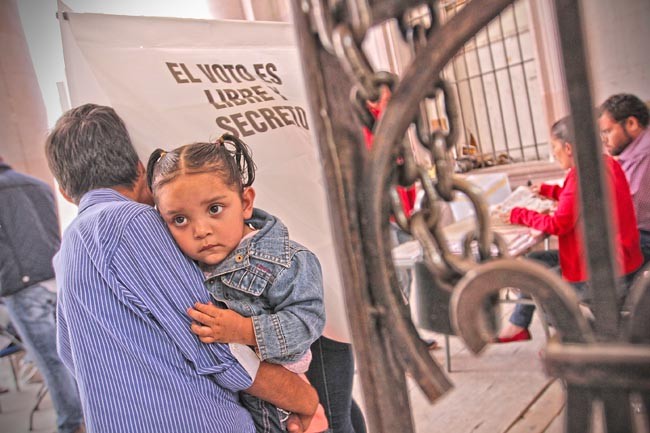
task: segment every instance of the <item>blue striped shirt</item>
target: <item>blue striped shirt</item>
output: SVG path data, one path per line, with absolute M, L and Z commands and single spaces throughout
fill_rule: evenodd
M 190 319 L 185 310 L 196 301 L 209 302 L 210 298 L 203 285 L 203 279 L 199 269 L 179 251 L 156 211 L 151 207 L 133 202 L 111 189 L 98 189 L 85 194 L 79 206 L 79 214 L 65 232 L 60 250 L 54 260 L 58 287 L 58 347 L 61 358 L 78 380 L 87 430 L 93 433 L 154 433 L 199 433 L 254 432 L 250 416 L 239 404 L 237 391 L 248 388 L 252 382 L 251 377 L 235 359 L 226 344 L 202 344 L 189 330 Z

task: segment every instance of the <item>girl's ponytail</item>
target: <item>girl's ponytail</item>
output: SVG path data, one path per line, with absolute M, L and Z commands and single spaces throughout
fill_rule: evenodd
M 222 146 L 230 153 L 234 159 L 241 178 L 242 188 L 249 187 L 253 184 L 255 177 L 255 171 L 256 167 L 252 158 L 250 148 L 242 141 L 237 137 L 231 134 L 225 133 L 216 141 L 215 145 Z M 231 144 L 234 149 L 229 149 L 226 147 L 226 143 Z
M 150 190 L 154 191 L 153 190 L 154 170 L 156 165 L 160 160 L 160 159 L 164 157 L 167 152 L 161 149 L 157 149 L 152 152 L 149 158 L 146 169 L 147 180 L 147 184 Z

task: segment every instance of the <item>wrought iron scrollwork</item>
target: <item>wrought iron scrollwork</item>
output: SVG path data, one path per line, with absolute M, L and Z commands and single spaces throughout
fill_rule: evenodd
M 558 339 L 548 346 L 545 357 L 548 371 L 568 381 L 568 413 L 587 407 L 591 403 L 587 388 L 595 384 L 580 378 L 575 358 L 593 366 L 592 371 L 605 372 L 633 366 L 646 373 L 650 335 L 648 314 L 650 310 L 650 277 L 644 277 L 632 291 L 624 337 L 627 358 L 616 358 L 609 348 L 597 343 L 600 334 L 593 331 L 579 310 L 574 292 L 563 280 L 530 261 L 509 259 L 505 242 L 491 230 L 488 209 L 480 190 L 454 173 L 454 154 L 457 129 L 455 102 L 441 73 L 454 54 L 514 0 L 484 0 L 469 2 L 447 23 L 438 22 L 437 1 L 397 0 L 294 0 L 294 16 L 316 134 L 323 159 L 334 224 L 341 228 L 337 241 L 347 290 L 345 294 L 350 318 L 372 432 L 412 431 L 403 373 L 408 370 L 431 402 L 453 386 L 419 338 L 401 294 L 391 254 L 390 219 L 421 243 L 425 264 L 435 282 L 434 287 L 452 299 L 449 308 L 454 329 L 469 348 L 478 353 L 493 337 L 494 330 L 486 318 L 485 300 L 505 287 L 517 287 L 535 297 L 552 318 L 558 329 Z M 374 71 L 361 46 L 370 28 L 389 19 L 396 19 L 405 41 L 410 44 L 415 58 L 399 79 L 388 71 Z M 440 204 L 459 194 L 466 196 L 475 211 L 477 228 L 465 236 L 462 255 L 452 254 L 441 225 Z M 397 188 L 417 184 L 424 193 L 421 208 L 410 215 L 403 211 Z M 419 164 L 406 133 L 413 124 L 418 142 L 431 153 L 432 167 Z M 618 383 L 634 387 L 648 404 L 649 383 L 638 375 L 618 376 Z M 432 127 L 426 107 L 443 100 L 448 127 Z M 387 91 L 392 94 L 384 112 L 377 120 L 367 108 Z M 362 125 L 372 131 L 375 141 L 369 153 L 364 149 L 360 132 Z M 568 424 L 569 431 L 585 424 Z

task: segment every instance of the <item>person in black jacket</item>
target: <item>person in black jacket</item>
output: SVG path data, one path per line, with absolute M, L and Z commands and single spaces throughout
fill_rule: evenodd
M 57 427 L 59 433 L 85 432 L 81 405 L 75 380 L 57 355 L 55 318 L 56 298 L 52 258 L 59 248 L 60 240 L 58 221 L 53 193 L 47 184 L 35 178 L 16 172 L 0 158 L 0 295 L 7 308 L 10 318 L 30 356 L 34 360 L 46 383 L 57 415 Z

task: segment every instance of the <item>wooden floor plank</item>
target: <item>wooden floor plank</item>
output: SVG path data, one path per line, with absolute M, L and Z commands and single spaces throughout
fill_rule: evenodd
M 545 431 L 544 433 L 564 433 L 564 416 L 565 412 L 566 411 L 562 410 Z
M 510 433 L 543 433 L 555 420 L 562 411 L 565 401 L 565 391 L 561 382 L 556 379 L 550 383 L 549 387 L 545 389 L 518 421 L 506 432 Z
M 546 343 L 541 325 L 536 317 L 530 329 L 534 336 L 533 340 L 521 343 L 501 344 L 491 344 L 479 357 L 470 353 L 459 338 L 451 336 L 452 371 L 449 376 L 455 388 L 431 406 L 413 381 L 409 381 L 409 393 L 417 433 L 505 433 L 531 408 L 554 380 L 545 374 L 539 353 Z M 433 356 L 443 365 L 445 361 L 444 347 L 433 352 Z M 434 337 L 444 345 L 444 336 L 425 332 L 426 337 Z M 563 397 L 554 392 L 548 395 L 548 399 L 558 398 L 563 403 Z M 549 401 L 548 405 L 556 415 L 561 408 L 557 409 Z M 546 427 L 552 422 L 554 416 L 549 414 Z M 504 321 L 509 315 L 505 312 Z

